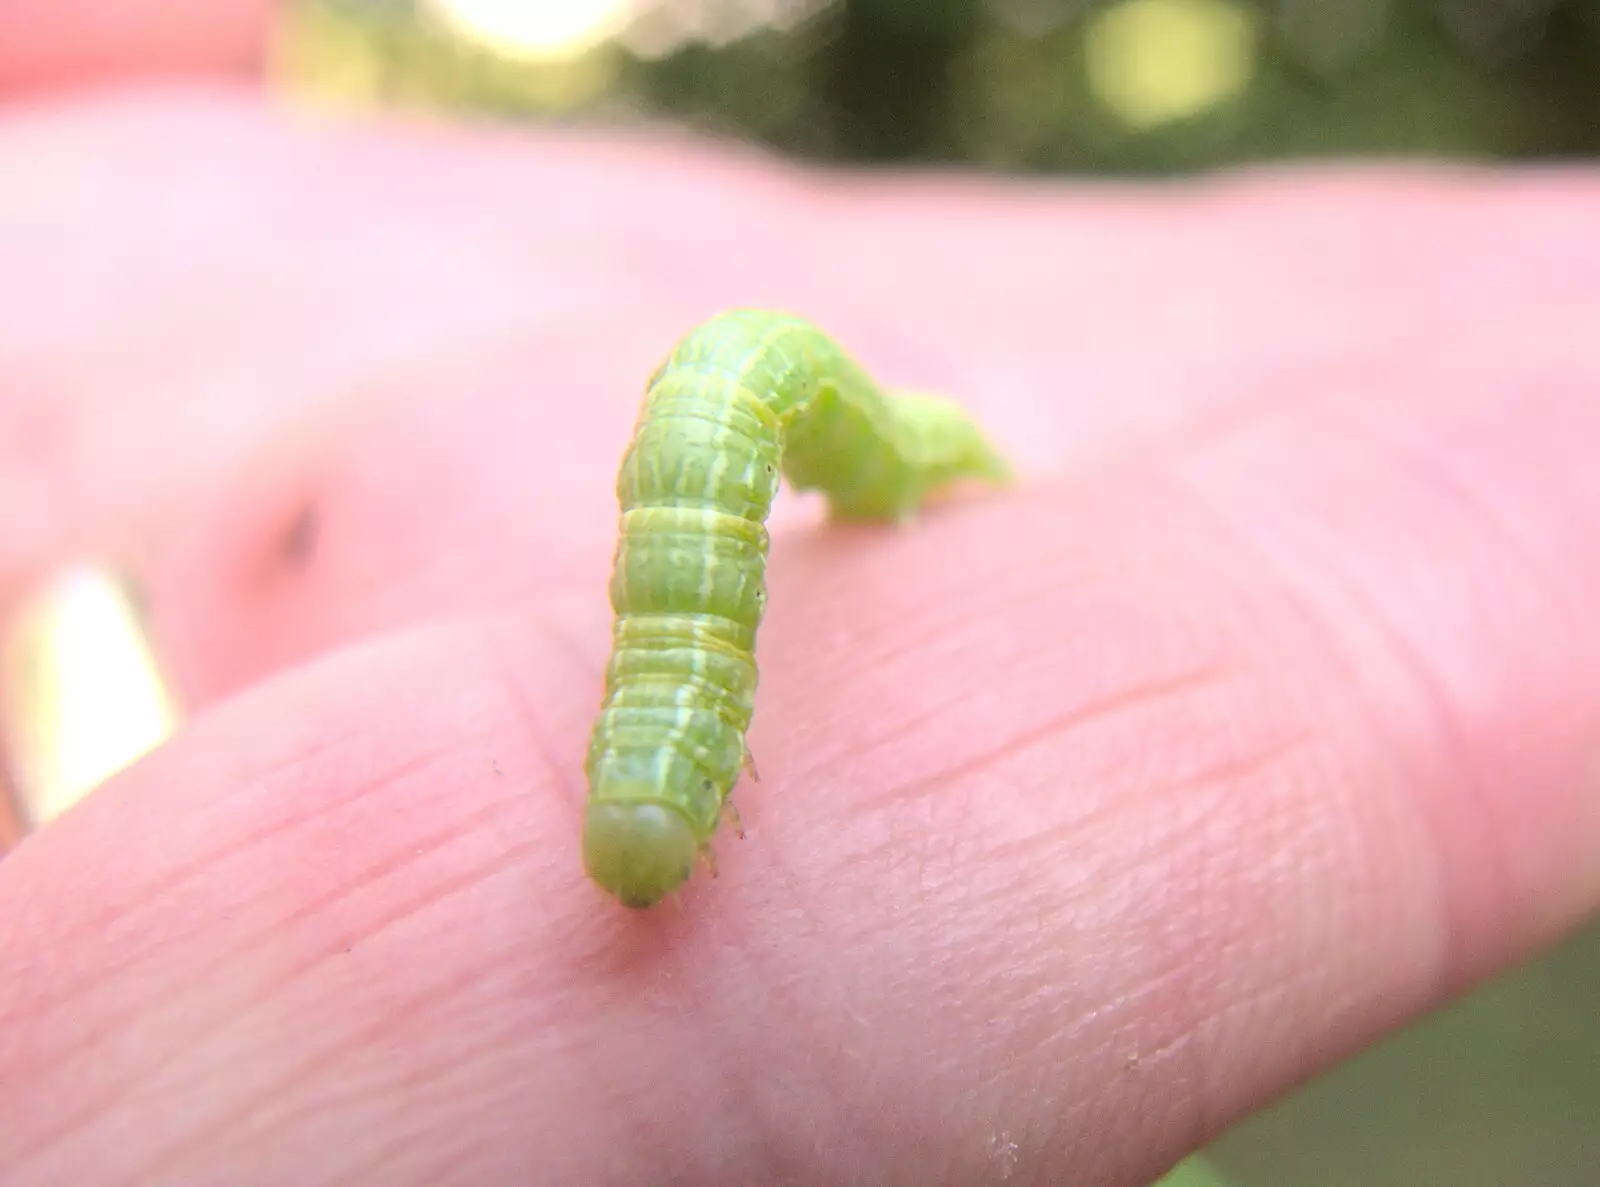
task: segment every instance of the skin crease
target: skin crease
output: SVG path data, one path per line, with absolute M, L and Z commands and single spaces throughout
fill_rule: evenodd
M 56 556 L 89 547 L 133 562 L 194 715 L 187 731 L 0 862 L 0 1185 L 680 1183 L 1140 1183 L 1245 1112 L 1577 925 L 1600 899 L 1600 490 L 1594 284 L 1600 273 L 1600 177 L 1401 171 L 1263 175 L 1152 192 L 930 180 L 844 183 L 690 143 L 303 122 L 243 92 L 189 85 L 0 110 L 0 451 L 0 592 L 19 588 Z M 956 499 L 904 531 L 815 528 L 813 503 L 779 496 L 753 744 L 763 782 L 738 794 L 749 839 L 719 841 L 720 879 L 695 879 L 673 909 L 628 913 L 587 883 L 577 853 L 582 754 L 606 656 L 613 475 L 648 371 L 688 324 L 734 301 L 807 310 L 885 379 L 956 391 L 1025 473 L 1016 493 Z M 771 253 L 705 251 L 709 241 L 772 244 Z

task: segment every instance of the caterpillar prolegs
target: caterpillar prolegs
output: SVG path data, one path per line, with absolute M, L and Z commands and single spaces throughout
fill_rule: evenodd
M 935 489 L 962 478 L 1003 482 L 1009 469 L 959 407 L 937 396 L 883 392 L 840 348 L 809 322 L 787 314 L 741 309 L 718 315 L 687 333 L 652 377 L 616 483 L 622 521 L 609 593 L 616 620 L 604 696 L 586 757 L 589 792 L 582 838 L 589 876 L 629 907 L 649 907 L 687 881 L 697 856 L 706 854 L 740 772 L 751 764 L 745 743 L 757 682 L 754 648 L 766 601 L 767 519 L 782 472 L 797 489 L 821 489 L 835 517 L 903 520 Z

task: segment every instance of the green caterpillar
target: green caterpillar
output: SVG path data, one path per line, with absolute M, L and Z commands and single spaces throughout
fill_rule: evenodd
M 616 484 L 622 520 L 609 593 L 616 620 L 601 712 L 592 732 L 586 765 L 589 786 L 582 849 L 589 876 L 629 907 L 649 907 L 687 881 L 698 855 L 712 863 L 709 843 L 725 813 L 738 826 L 728 797 L 743 768 L 755 773 L 745 743 L 757 682 L 754 648 L 766 601 L 767 518 L 783 472 L 795 488 L 823 490 L 835 517 L 906 520 L 930 491 L 963 477 L 1004 482 L 1009 469 L 958 406 L 934 395 L 882 392 L 842 350 L 810 323 L 787 314 L 742 309 L 721 314 L 690 331 L 653 375 Z

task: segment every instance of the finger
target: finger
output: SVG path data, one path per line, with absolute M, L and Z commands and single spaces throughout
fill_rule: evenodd
M 809 534 L 774 575 L 756 728 L 765 781 L 739 802 L 750 840 L 717 845 L 722 876 L 652 914 L 626 913 L 584 883 L 576 848 L 581 756 L 607 635 L 604 606 L 546 606 L 531 620 L 441 628 L 333 655 L 223 705 L 0 863 L 0 1062 L 0 1159 L 11 1184 L 222 1181 L 549 1182 L 963 1182 L 1008 1172 L 1015 1183 L 1135 1184 L 1271 1095 L 1573 925 L 1600 897 L 1600 640 L 1589 612 L 1600 592 L 1600 485 L 1586 452 L 1600 426 L 1592 356 L 1558 320 L 1544 341 L 1525 336 L 1372 369 L 1365 405 L 1324 390 L 1298 415 L 1241 420 L 1154 464 L 943 511 L 912 531 Z
M 141 76 L 253 77 L 260 70 L 263 49 L 277 4 L 272 0 L 141 0 L 109 4 L 86 0 L 0 0 L 0 93 L 26 94 Z

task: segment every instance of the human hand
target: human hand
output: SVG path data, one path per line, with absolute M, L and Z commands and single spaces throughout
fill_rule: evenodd
M 999 183 L 821 181 L 696 145 L 429 127 L 308 125 L 248 94 L 211 89 L 39 104 L 0 117 L 0 259 L 11 261 L 0 327 L 0 590 L 12 590 L 85 549 L 128 565 L 147 595 L 154 635 L 194 716 L 184 731 L 0 862 L 0 1184 L 59 1183 L 1139 1182 L 1272 1096 L 1571 928 L 1600 897 L 1600 640 L 1588 613 L 1600 590 L 1592 281 L 1600 268 L 1592 179 L 1374 173 L 1245 179 L 1173 190 L 1021 191 Z M 945 506 L 905 531 L 814 526 L 806 500 L 779 499 L 753 744 L 764 782 L 738 792 L 748 841 L 718 840 L 720 874 L 649 914 L 625 912 L 584 880 L 578 852 L 582 755 L 608 641 L 604 580 L 616 529 L 611 484 L 646 374 L 681 330 L 723 304 L 777 304 L 814 317 L 889 382 L 950 390 L 1018 460 L 1020 489 Z

